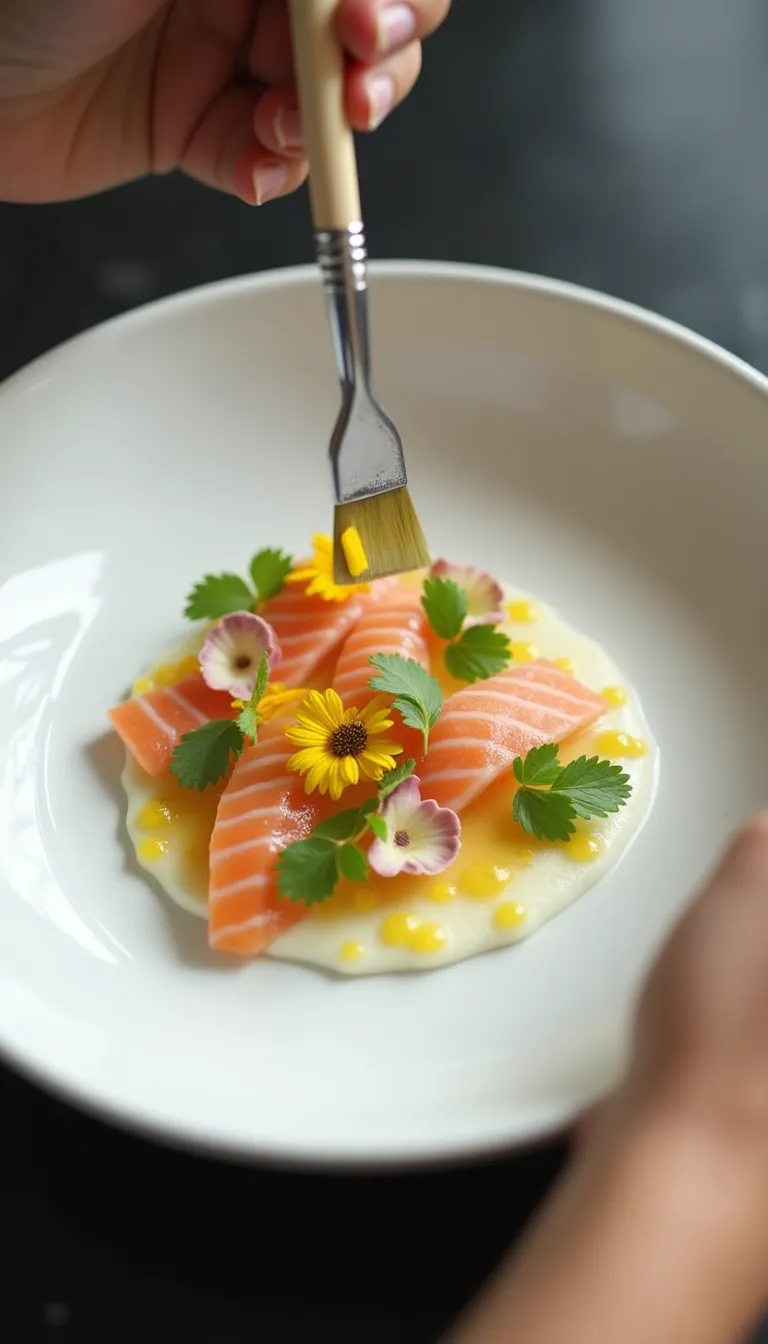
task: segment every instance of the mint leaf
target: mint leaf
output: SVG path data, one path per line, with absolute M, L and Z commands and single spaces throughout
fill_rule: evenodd
M 383 775 L 378 785 L 378 793 L 380 801 L 387 798 L 401 783 L 415 772 L 417 762 L 413 759 L 408 759 Z
M 382 817 L 377 815 L 372 815 L 368 817 L 368 826 L 375 836 L 381 840 L 386 841 L 388 836 L 388 831 L 386 823 Z
M 468 611 L 468 600 L 466 592 L 453 580 L 439 577 L 425 579 L 423 587 L 422 605 L 432 628 L 439 637 L 448 640 L 454 639 L 460 632 Z
M 534 835 L 538 840 L 557 841 L 568 841 L 575 830 L 573 819 L 577 814 L 567 795 L 522 786 L 515 794 L 513 805 L 513 819 L 518 822 L 526 833 Z
M 369 684 L 376 691 L 394 696 L 394 707 L 401 715 L 406 724 L 422 732 L 426 752 L 430 730 L 436 723 L 443 706 L 443 695 L 438 682 L 413 659 L 405 659 L 399 654 L 390 655 L 378 654 L 370 657 L 369 662 L 381 674 L 372 678 Z
M 276 867 L 277 885 L 280 895 L 294 902 L 309 905 L 318 904 L 332 897 L 339 879 L 337 860 L 339 849 L 333 841 L 313 836 L 293 843 L 283 850 L 278 858 Z
M 366 817 L 362 809 L 352 809 L 337 813 L 315 827 L 312 832 L 312 836 L 339 843 L 345 843 L 353 840 L 359 836 L 366 826 Z
M 265 601 L 277 595 L 282 589 L 293 564 L 292 557 L 279 549 L 266 548 L 259 551 L 250 561 L 250 574 L 260 601 Z
M 353 882 L 362 883 L 366 881 L 368 876 L 368 867 L 366 859 L 362 851 L 356 846 L 348 843 L 338 850 L 337 856 L 339 867 L 344 877 Z
M 513 763 L 513 774 L 520 785 L 541 786 L 551 786 L 563 771 L 558 758 L 558 744 L 544 744 L 529 751 L 525 758 L 517 757 Z
M 456 679 L 471 682 L 489 678 L 503 671 L 512 659 L 511 645 L 507 636 L 491 625 L 478 624 L 467 628 L 458 640 L 445 650 L 445 663 L 448 670 Z
M 243 751 L 244 743 L 243 733 L 235 722 L 226 719 L 212 721 L 183 736 L 174 751 L 170 768 L 184 788 L 203 790 L 223 777 L 229 768 L 231 756 L 237 761 Z
M 206 575 L 202 581 L 195 585 L 188 596 L 183 615 L 192 620 L 216 619 L 237 611 L 251 610 L 255 596 L 242 578 L 234 574 L 223 573 L 218 575 Z
M 567 795 L 576 815 L 586 820 L 596 817 L 603 818 L 617 811 L 625 805 L 632 792 L 629 776 L 623 771 L 622 767 L 607 760 L 583 756 L 566 765 L 552 784 L 552 793 Z

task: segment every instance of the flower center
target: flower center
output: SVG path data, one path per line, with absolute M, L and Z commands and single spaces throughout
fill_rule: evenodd
M 405 830 L 399 829 L 394 836 L 394 844 L 398 847 L 404 848 L 410 846 L 410 836 Z
M 339 758 L 346 757 L 357 757 L 365 750 L 368 740 L 368 734 L 364 724 L 359 719 L 340 726 L 331 735 L 331 748 L 334 755 Z
M 252 660 L 250 656 L 243 654 L 236 656 L 234 663 L 234 668 L 239 671 L 244 671 L 250 668 L 252 664 Z

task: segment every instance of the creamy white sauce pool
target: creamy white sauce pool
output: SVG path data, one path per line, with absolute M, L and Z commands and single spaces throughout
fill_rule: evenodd
M 626 806 L 610 818 L 583 823 L 569 844 L 541 845 L 512 823 L 512 774 L 495 785 L 462 815 L 463 845 L 455 864 L 436 878 L 380 879 L 373 873 L 367 887 L 344 886 L 336 897 L 278 939 L 266 955 L 353 975 L 436 968 L 525 938 L 576 900 L 614 866 L 643 823 L 653 799 L 658 755 L 639 703 L 609 655 L 593 641 L 573 629 L 550 608 L 509 588 L 512 616 L 504 627 L 514 644 L 518 661 L 540 656 L 569 662 L 568 670 L 593 689 L 609 693 L 606 715 L 589 731 L 560 748 L 563 761 L 582 754 L 608 756 L 620 762 L 631 778 L 633 793 Z M 192 795 L 167 778 L 152 781 L 129 757 L 122 778 L 128 801 L 127 828 L 139 861 L 174 901 L 190 912 L 206 918 L 207 842 L 218 802 L 215 791 Z M 170 651 L 164 663 L 171 667 L 199 650 L 203 635 L 197 633 Z

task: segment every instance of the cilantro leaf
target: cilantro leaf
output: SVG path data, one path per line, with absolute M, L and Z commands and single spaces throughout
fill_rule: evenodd
M 293 558 L 279 549 L 266 548 L 259 551 L 250 562 L 250 575 L 261 602 L 277 595 L 283 587 L 287 576 L 293 565 Z
M 257 739 L 260 716 L 258 712 L 258 706 L 264 695 L 268 684 L 270 667 L 267 655 L 264 653 L 258 670 L 251 698 L 236 718 L 236 722 L 243 735 L 255 743 Z
M 383 775 L 378 785 L 378 793 L 380 801 L 386 799 L 401 783 L 415 772 L 417 762 L 411 758 L 399 764 Z
M 368 876 L 368 867 L 366 859 L 363 853 L 356 845 L 346 844 L 338 850 L 337 856 L 339 867 L 344 877 L 353 882 L 362 883 L 366 881 Z
M 545 744 L 529 750 L 525 758 L 517 757 L 513 764 L 513 773 L 519 784 L 533 786 L 551 786 L 562 773 L 562 767 L 558 759 L 558 744 Z
M 620 765 L 593 757 L 582 756 L 566 765 L 552 784 L 552 793 L 562 794 L 568 797 L 576 815 L 587 820 L 593 817 L 603 818 L 623 807 L 633 790 L 628 777 Z
M 394 707 L 401 715 L 406 724 L 422 732 L 426 752 L 430 730 L 437 721 L 443 706 L 443 695 L 438 682 L 413 659 L 405 659 L 399 654 L 388 655 L 378 654 L 369 658 L 369 662 L 381 674 L 372 678 L 369 684 L 372 689 L 394 696 Z
M 183 615 L 192 620 L 207 619 L 217 619 L 233 612 L 252 609 L 254 595 L 243 579 L 234 574 L 223 573 L 218 575 L 206 575 L 202 581 L 195 585 L 188 596 Z
M 479 624 L 467 628 L 456 642 L 450 645 L 445 652 L 445 663 L 451 675 L 460 680 L 471 682 L 489 678 L 503 671 L 511 661 L 512 653 L 509 640 L 505 634 L 490 625 Z
M 459 635 L 468 612 L 468 600 L 466 592 L 454 580 L 438 577 L 425 579 L 423 587 L 422 605 L 432 628 L 439 637 L 448 640 L 452 640 Z
M 243 751 L 244 743 L 243 733 L 236 722 L 226 719 L 212 721 L 182 736 L 174 751 L 170 767 L 183 787 L 202 791 L 210 784 L 215 783 L 225 775 L 229 767 L 231 755 L 237 760 Z
M 319 904 L 332 896 L 339 879 L 337 858 L 339 853 L 338 847 L 333 841 L 312 835 L 308 839 L 291 843 L 279 855 L 276 868 L 278 890 L 280 894 L 295 903 L 310 905 Z
M 375 836 L 383 841 L 387 841 L 388 831 L 385 820 L 380 816 L 374 814 L 368 817 L 368 826 Z
M 357 838 L 366 827 L 366 816 L 361 809 L 353 809 L 337 813 L 313 828 L 311 836 L 343 844 Z
M 572 819 L 577 815 L 568 795 L 521 786 L 515 794 L 513 808 L 513 819 L 518 822 L 526 833 L 534 835 L 538 840 L 559 841 L 568 841 L 575 830 Z

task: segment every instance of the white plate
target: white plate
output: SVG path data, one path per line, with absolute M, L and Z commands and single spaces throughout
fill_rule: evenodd
M 766 798 L 765 677 L 768 649 L 764 586 L 768 545 L 768 383 L 724 353 L 673 326 L 585 292 L 510 274 L 439 265 L 380 267 L 374 291 L 377 384 L 404 432 L 413 492 L 435 551 L 475 561 L 558 607 L 567 619 L 605 644 L 636 685 L 661 748 L 661 784 L 652 819 L 615 873 L 524 945 L 431 974 L 349 982 L 276 962 L 222 967 L 206 950 L 204 926 L 160 899 L 125 856 L 118 744 L 107 735 L 104 714 L 137 669 L 178 634 L 185 589 L 208 568 L 238 567 L 257 546 L 270 542 L 298 550 L 330 516 L 325 448 L 337 396 L 320 292 L 312 270 L 285 272 L 209 288 L 132 314 L 72 342 L 8 382 L 0 394 L 0 1040 L 6 1059 L 72 1099 L 135 1127 L 230 1154 L 309 1163 L 407 1162 L 477 1154 L 532 1139 L 563 1125 L 618 1076 L 633 995 L 654 947 L 732 827 Z

